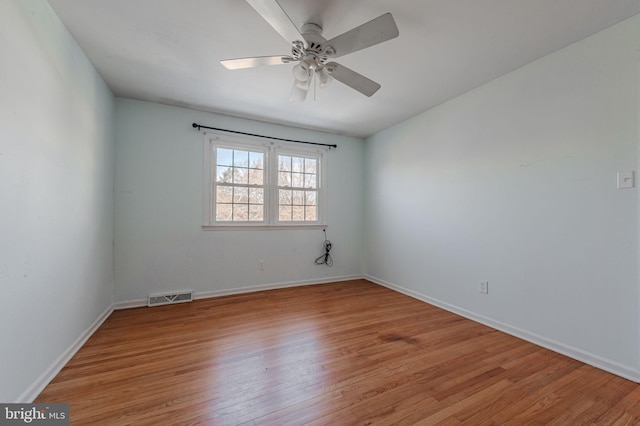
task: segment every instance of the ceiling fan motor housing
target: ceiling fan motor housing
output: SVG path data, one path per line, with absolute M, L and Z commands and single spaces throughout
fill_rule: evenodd
M 293 41 L 292 54 L 294 59 L 306 64 L 309 69 L 316 71 L 323 67 L 329 56 L 335 52 L 330 46 L 322 47 L 326 40 L 322 35 L 322 27 L 316 23 L 308 22 L 301 27 L 301 33 L 306 43 L 299 41 Z

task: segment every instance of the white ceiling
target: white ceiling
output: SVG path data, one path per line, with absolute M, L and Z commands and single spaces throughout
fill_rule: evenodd
M 326 88 L 318 89 L 315 102 L 312 93 L 305 103 L 288 101 L 292 83 L 291 64 L 230 71 L 219 64 L 220 59 L 290 54 L 290 45 L 243 0 L 48 0 L 51 5 L 95 66 L 115 95 L 342 134 L 364 137 L 404 120 L 640 12 L 640 0 L 278 0 L 298 27 L 310 20 L 323 24 L 323 36 L 329 39 L 387 12 L 393 13 L 400 33 L 398 38 L 340 58 L 338 62 L 380 83 L 382 87 L 371 99 L 336 81 Z

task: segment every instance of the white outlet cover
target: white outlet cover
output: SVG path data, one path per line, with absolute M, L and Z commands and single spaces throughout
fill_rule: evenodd
M 480 293 L 484 294 L 488 294 L 488 281 L 480 281 L 479 290 Z

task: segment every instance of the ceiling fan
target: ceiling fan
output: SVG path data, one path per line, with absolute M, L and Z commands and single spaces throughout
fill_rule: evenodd
M 291 55 L 265 56 L 222 60 L 221 64 L 231 70 L 256 67 L 266 65 L 274 65 L 298 62 L 293 68 L 294 82 L 291 94 L 291 100 L 305 100 L 313 80 L 318 81 L 320 87 L 326 86 L 333 78 L 369 97 L 382 87 L 368 78 L 336 62 L 329 62 L 329 58 L 336 58 L 393 39 L 400 34 L 391 13 L 387 13 L 329 40 L 322 37 L 322 26 L 313 22 L 306 22 L 299 30 L 276 0 L 246 0 L 283 38 L 292 43 Z

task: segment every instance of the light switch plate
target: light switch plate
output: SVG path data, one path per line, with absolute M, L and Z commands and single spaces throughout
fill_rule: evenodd
M 618 172 L 617 177 L 617 187 L 618 189 L 622 189 L 633 188 L 634 186 L 634 172 L 632 171 L 628 171 L 624 172 Z

